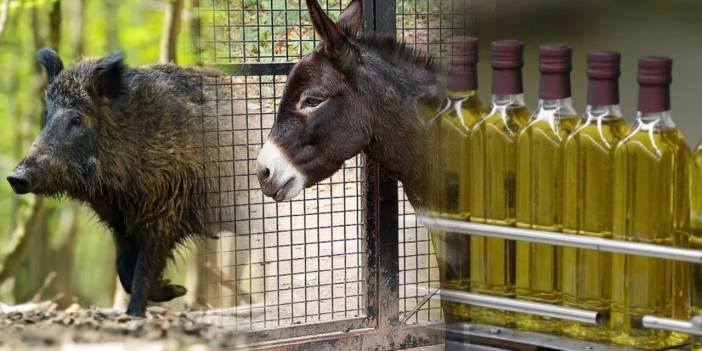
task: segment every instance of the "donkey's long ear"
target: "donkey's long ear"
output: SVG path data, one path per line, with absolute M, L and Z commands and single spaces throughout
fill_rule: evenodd
M 306 0 L 307 5 L 315 31 L 320 35 L 323 47 L 327 54 L 334 55 L 345 43 L 344 35 L 339 27 L 328 16 L 322 9 L 317 0 Z
M 345 35 L 353 37 L 357 34 L 363 23 L 363 0 L 352 0 L 345 10 L 342 12 L 337 21 L 337 25 Z
M 123 74 L 126 69 L 126 66 L 123 61 L 123 53 L 117 52 L 98 60 L 88 79 L 89 88 L 94 96 L 101 97 L 113 98 L 118 96 L 123 90 Z
M 50 84 L 58 74 L 63 70 L 64 66 L 62 61 L 58 55 L 55 51 L 49 48 L 42 48 L 37 51 L 36 57 L 38 61 L 45 69 L 47 73 L 48 81 Z

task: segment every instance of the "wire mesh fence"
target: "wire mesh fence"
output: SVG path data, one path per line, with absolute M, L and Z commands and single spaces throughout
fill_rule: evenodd
M 363 172 L 362 157 L 357 157 L 346 162 L 341 170 L 332 177 L 305 191 L 303 195 L 291 201 L 278 204 L 263 195 L 255 175 L 255 159 L 275 119 L 275 112 L 286 81 L 286 75 L 242 75 L 234 70 L 231 77 L 219 79 L 213 88 L 217 108 L 203 117 L 216 119 L 216 141 L 219 152 L 215 175 L 216 190 L 209 194 L 210 223 L 219 233 L 220 239 L 209 244 L 201 255 L 200 289 L 205 304 L 213 309 L 211 315 L 224 329 L 255 330 L 362 316 L 365 312 L 362 249 L 362 192 Z M 199 7 L 201 61 L 209 65 L 238 64 L 275 64 L 293 62 L 314 48 L 315 36 L 305 8 L 297 1 L 203 1 Z M 336 17 L 343 7 L 341 3 L 331 1 L 324 5 Z
M 311 52 L 315 45 L 317 39 L 305 6 L 301 5 L 302 0 L 243 0 L 239 1 L 223 0 L 205 0 L 200 3 L 199 14 L 201 23 L 199 37 L 204 62 L 210 64 L 247 63 L 282 63 L 291 62 Z M 349 1 L 329 0 L 320 3 L 332 19 L 336 19 Z
M 200 2 L 198 44 L 202 64 L 227 68 L 231 76 L 219 79 L 214 85 L 216 108 L 202 117 L 215 120 L 217 155 L 214 175 L 217 190 L 209 194 L 210 224 L 220 232 L 220 239 L 210 243 L 200 253 L 199 289 L 202 303 L 210 308 L 209 316 L 227 330 L 258 330 L 316 322 L 363 317 L 367 311 L 364 258 L 363 192 L 364 174 L 362 156 L 349 160 L 337 174 L 304 192 L 303 196 L 280 204 L 263 196 L 256 177 L 255 159 L 275 119 L 275 112 L 286 81 L 286 65 L 311 52 L 316 45 L 316 37 L 305 7 L 297 0 L 252 0 L 246 1 L 206 0 Z M 440 320 L 441 314 L 438 296 L 428 299 L 438 286 L 439 272 L 427 231 L 416 223 L 414 212 L 399 186 L 400 311 L 411 324 Z M 439 58 L 444 57 L 445 43 L 460 21 L 452 17 L 452 3 L 433 0 L 403 0 L 397 2 L 396 13 L 397 34 L 399 38 Z M 319 1 L 334 20 L 350 0 Z M 257 65 L 262 73 L 252 74 L 250 70 L 238 70 L 231 65 Z
M 423 323 L 441 320 L 441 302 L 437 290 L 439 286 L 439 269 L 429 232 L 417 222 L 414 210 L 405 196 L 400 185 L 399 227 L 400 233 L 400 311 L 408 323 Z M 440 67 L 445 66 L 451 37 L 468 33 L 474 26 L 466 12 L 466 0 L 399 0 L 396 5 L 396 25 L 398 39 L 431 55 Z

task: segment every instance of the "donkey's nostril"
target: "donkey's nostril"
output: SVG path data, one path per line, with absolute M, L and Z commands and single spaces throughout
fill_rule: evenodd
M 260 170 L 259 170 L 258 174 L 259 180 L 263 181 L 269 178 L 270 176 L 270 169 L 266 167 L 265 167 Z
M 29 192 L 29 181 L 25 178 L 14 176 L 8 176 L 7 179 L 11 186 L 14 192 L 18 194 L 24 194 L 28 192 Z

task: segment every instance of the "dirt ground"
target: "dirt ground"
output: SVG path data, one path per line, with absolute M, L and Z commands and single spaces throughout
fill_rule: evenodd
M 0 351 L 11 350 L 131 350 L 165 351 L 176 350 L 209 350 L 232 349 L 243 344 L 243 340 L 234 334 L 222 332 L 216 326 L 198 321 L 198 312 L 176 312 L 160 307 L 150 307 L 147 313 L 147 318 L 135 319 L 113 310 L 92 308 L 82 308 L 76 305 L 72 306 L 65 311 L 56 310 L 52 302 L 14 306 L 0 305 Z
M 19 350 L 52 350 L 141 351 L 171 351 L 182 350 L 197 351 L 246 349 L 245 340 L 234 333 L 221 331 L 216 325 L 202 322 L 204 315 L 200 312 L 177 312 L 161 307 L 149 307 L 146 318 L 133 318 L 111 309 L 84 308 L 74 305 L 64 311 L 57 310 L 52 302 L 11 306 L 0 304 L 0 351 Z M 412 351 L 443 351 L 443 344 L 434 346 L 412 349 Z

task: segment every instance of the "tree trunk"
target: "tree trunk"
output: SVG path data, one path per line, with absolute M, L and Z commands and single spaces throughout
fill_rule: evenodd
M 61 6 L 61 0 L 55 0 L 52 5 L 51 10 L 49 14 L 49 46 L 53 49 L 58 52 L 60 47 L 60 43 L 61 35 L 60 28 L 62 19 Z
M 85 2 L 84 0 L 76 0 L 73 4 L 71 16 L 72 20 L 71 25 L 72 28 L 75 28 L 75 36 L 73 39 L 73 51 L 77 58 L 83 56 L 84 52 L 84 38 L 85 26 L 84 22 Z M 108 13 L 107 16 L 108 18 L 113 15 Z
M 78 204 L 71 203 L 62 210 L 58 233 L 62 235 L 65 239 L 63 243 L 58 249 L 53 251 L 51 255 L 51 261 L 55 263 L 56 280 L 52 288 L 48 289 L 50 296 L 60 296 L 56 301 L 59 308 L 65 308 L 71 305 L 74 301 L 73 282 L 73 273 L 75 258 L 75 249 L 77 240 L 78 228 L 78 219 L 80 207 Z
M 167 6 L 160 46 L 160 63 L 166 63 L 170 62 L 177 63 L 177 45 L 181 24 L 181 17 L 183 9 L 183 0 L 172 0 Z
M 24 249 L 18 251 L 21 260 L 27 252 L 31 252 L 21 273 L 9 271 L 16 278 L 15 291 L 15 301 L 23 301 L 31 298 L 36 291 L 42 286 L 49 272 L 50 263 L 47 259 L 49 255 L 48 239 L 48 223 L 53 209 L 48 206 L 48 202 L 38 198 L 30 211 L 34 212 L 28 217 L 33 220 L 18 225 L 24 226 L 22 240 L 26 240 L 28 246 Z M 45 125 L 44 113 L 45 109 L 44 92 L 46 83 L 45 74 L 39 64 L 34 62 L 33 96 L 39 101 L 28 109 L 25 118 L 37 122 L 27 124 L 34 130 L 38 125 L 40 130 Z M 41 34 L 40 8 L 33 6 L 29 12 L 31 25 L 33 47 L 35 51 L 44 46 L 45 42 Z M 52 41 L 51 45 L 57 45 L 60 41 L 60 30 L 61 16 L 55 12 L 60 12 L 60 6 L 52 6 L 49 15 L 49 37 Z M 24 134 L 29 139 L 37 133 L 28 131 Z
M 106 46 L 107 52 L 112 52 L 119 51 L 121 47 L 119 39 L 118 30 L 118 20 L 119 4 L 119 0 L 104 0 L 105 12 L 109 15 L 106 18 Z
M 11 236 L 14 243 L 10 252 L 6 257 L 0 269 L 0 285 L 15 275 L 23 260 L 35 234 L 40 231 L 41 227 L 48 217 L 46 208 L 43 204 L 43 198 L 35 198 L 33 202 L 19 221 L 18 225 L 15 229 Z
M 6 82 L 3 86 L 4 90 L 8 93 L 7 106 L 7 111 L 9 118 L 11 118 L 16 131 L 13 135 L 13 147 L 12 156 L 14 160 L 19 160 L 22 156 L 25 138 L 21 127 L 22 123 L 20 107 L 17 101 L 17 93 L 19 89 L 18 68 L 18 60 L 12 58 L 8 63 L 5 76 Z M 9 227 L 0 229 L 8 232 L 17 228 L 20 205 L 20 198 L 14 195 L 11 199 L 11 205 Z M 7 22 L 7 29 L 15 33 L 18 21 L 13 18 Z M 8 48 L 14 52 L 19 51 L 19 46 L 15 43 L 4 43 Z
M 202 54 L 203 46 L 201 40 L 201 22 L 199 12 L 199 0 L 192 0 L 191 5 L 190 11 L 192 12 L 191 16 L 190 27 L 193 47 L 196 52 L 196 65 L 201 66 L 203 63 Z
M 0 9 L 0 40 L 2 40 L 3 35 L 5 31 L 6 25 L 8 23 L 10 7 L 10 0 L 4 0 L 1 8 Z

